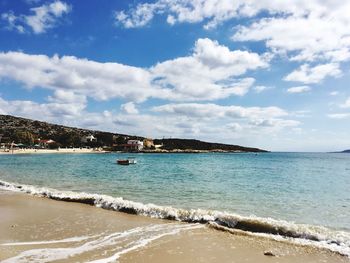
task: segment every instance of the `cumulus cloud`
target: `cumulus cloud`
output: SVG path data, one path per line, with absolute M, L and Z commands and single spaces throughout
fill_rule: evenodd
M 213 126 L 211 123 L 220 119 L 225 123 L 229 123 L 223 126 L 232 131 L 238 131 L 244 128 L 250 128 L 254 127 L 273 130 L 279 130 L 288 127 L 294 127 L 300 124 L 297 120 L 285 119 L 289 114 L 283 109 L 276 107 L 254 107 L 228 106 L 224 106 L 215 104 L 183 103 L 177 104 L 167 104 L 155 107 L 152 110 L 157 113 L 165 114 L 167 116 L 187 117 L 190 122 L 207 122 L 207 127 Z M 241 124 L 236 122 L 232 123 L 232 120 L 240 121 Z
M 223 106 L 215 104 L 211 104 L 207 103 L 206 104 L 192 103 L 180 103 L 178 104 L 167 104 L 159 106 L 154 107 L 153 111 L 157 112 L 188 116 L 189 117 L 200 117 L 211 118 L 216 117 L 243 118 L 248 118 L 252 119 L 261 118 L 271 118 L 282 117 L 288 115 L 288 113 L 282 109 L 277 107 L 252 107 L 230 106 Z
M 149 85 L 151 77 L 148 71 L 143 69 L 124 65 L 116 63 L 101 63 L 85 59 L 81 59 L 71 56 L 58 57 L 58 56 L 49 57 L 45 55 L 30 55 L 19 52 L 8 52 L 6 53 L 0 53 L 0 77 L 12 79 L 22 83 L 30 88 L 40 87 L 55 90 L 64 90 L 87 96 L 99 100 L 105 100 L 117 97 L 138 101 L 142 101 L 157 91 Z
M 18 100 L 10 101 L 6 101 L 0 97 L 0 107 L 2 114 L 7 114 L 37 119 L 41 119 L 45 118 L 45 120 L 56 122 L 66 118 L 68 119 L 78 117 L 86 107 L 86 103 L 78 103 L 75 101 L 75 103 L 52 100 L 47 103 L 42 103 L 42 104 L 31 101 Z
M 156 4 L 151 4 L 147 3 L 145 4 L 139 5 L 139 8 L 132 13 L 127 14 L 123 11 L 115 12 L 115 17 L 117 24 L 121 24 L 126 28 L 133 28 L 142 27 L 146 25 L 153 19 L 154 13 L 158 9 L 158 5 Z
M 249 70 L 268 67 L 268 57 L 257 55 L 259 54 L 238 50 L 232 51 L 216 42 L 206 38 L 197 40 L 195 45 L 193 54 L 187 57 L 183 57 L 159 63 L 150 69 L 155 78 L 154 83 L 163 87 L 173 87 L 175 91 L 174 99 L 183 100 L 190 100 L 194 98 L 201 99 L 207 98 L 216 99 L 227 97 L 231 95 L 245 95 L 254 82 L 254 78 L 236 79 L 236 77 L 246 73 Z
M 120 98 L 134 102 L 141 102 L 150 98 L 157 98 L 169 100 L 212 100 L 229 97 L 233 95 L 243 96 L 254 83 L 254 79 L 249 77 L 241 78 L 248 70 L 254 70 L 268 66 L 267 58 L 251 52 L 238 50 L 232 51 L 216 42 L 209 39 L 198 39 L 195 44 L 194 50 L 192 55 L 162 62 L 148 68 L 141 68 L 115 63 L 103 63 L 71 56 L 57 56 L 49 57 L 45 55 L 31 55 L 20 52 L 14 52 L 0 53 L 0 78 L 8 78 L 22 83 L 29 88 L 34 88 L 38 87 L 52 90 L 69 91 L 75 94 L 89 97 L 98 100 L 108 100 L 114 98 Z
M 346 99 L 348 100 L 344 101 L 346 102 L 342 104 L 339 106 L 342 108 L 350 108 L 350 97 Z
M 265 41 L 267 46 L 277 52 L 289 53 L 291 60 L 302 61 L 329 60 L 333 62 L 345 61 L 350 58 L 348 32 L 347 26 L 350 20 L 343 22 L 342 17 L 330 20 L 325 18 L 330 14 L 333 15 L 331 11 L 321 16 L 312 13 L 306 16 L 300 16 L 292 15 L 287 17 L 277 18 L 265 18 L 258 21 L 249 26 L 241 26 L 233 36 L 233 40 L 240 41 Z
M 49 4 L 45 4 L 38 7 L 30 8 L 31 15 L 25 15 L 21 14 L 16 16 L 12 11 L 6 13 L 2 13 L 1 18 L 6 21 L 8 25 L 7 28 L 11 30 L 15 30 L 21 33 L 28 31 L 29 29 L 36 34 L 44 33 L 49 29 L 56 26 L 60 18 L 71 11 L 71 6 L 64 2 L 58 0 Z
M 312 0 L 307 2 L 290 0 L 286 1 L 250 0 L 188 0 L 159 0 L 152 3 L 140 3 L 128 10 L 116 11 L 116 21 L 127 28 L 144 26 L 150 22 L 155 15 L 165 15 L 168 23 L 172 25 L 176 23 L 194 23 L 203 22 L 206 29 L 214 28 L 218 25 L 233 18 L 246 17 L 252 17 L 263 11 L 266 11 L 272 14 L 280 13 L 285 14 L 290 14 L 292 13 L 302 15 L 311 10 L 316 9 L 322 11 L 322 5 L 316 0 Z M 327 1 L 327 6 L 335 6 L 331 1 Z
M 287 89 L 287 92 L 290 93 L 303 93 L 307 92 L 311 90 L 311 87 L 307 86 L 299 86 L 295 87 L 292 87 Z
M 134 103 L 133 102 L 129 102 L 124 104 L 123 105 L 122 103 L 121 108 L 125 113 L 130 114 L 138 114 L 139 112 Z
M 350 38 L 349 34 L 350 18 L 350 2 L 346 1 L 317 0 L 303 1 L 288 0 L 284 1 L 252 0 L 159 0 L 152 3 L 140 3 L 128 10 L 118 11 L 116 17 L 117 22 L 124 27 L 139 27 L 147 25 L 156 15 L 165 16 L 167 22 L 171 25 L 178 23 L 202 23 L 205 29 L 215 28 L 222 23 L 233 19 L 254 18 L 240 26 L 234 27 L 233 41 L 263 41 L 272 53 L 282 55 L 290 60 L 305 63 L 304 68 L 291 73 L 286 79 L 296 80 L 305 83 L 318 83 L 326 77 L 336 77 L 341 73 L 339 63 L 350 60 Z M 310 62 L 321 64 L 311 68 Z M 308 70 L 320 72 L 303 72 Z M 264 14 L 261 18 L 257 15 Z
M 285 77 L 284 80 L 288 81 L 301 82 L 307 84 L 318 83 L 324 80 L 327 76 L 339 77 L 341 74 L 338 63 L 328 63 L 330 64 L 316 65 L 318 66 L 311 67 L 307 64 L 302 65 L 300 68 L 292 72 Z

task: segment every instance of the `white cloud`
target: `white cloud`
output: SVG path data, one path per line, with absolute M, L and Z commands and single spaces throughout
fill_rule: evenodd
M 252 107 L 230 106 L 223 106 L 215 104 L 183 103 L 177 104 L 167 104 L 159 106 L 154 107 L 153 110 L 155 112 L 165 113 L 185 116 L 190 117 L 211 118 L 215 118 L 226 117 L 235 119 L 246 118 L 252 119 L 271 118 L 283 117 L 288 115 L 288 113 L 282 109 L 277 107 Z
M 350 113 L 336 113 L 334 114 L 328 114 L 327 116 L 332 119 L 345 119 L 350 117 Z
M 178 23 L 203 23 L 204 28 L 211 29 L 226 21 L 245 18 L 254 18 L 235 28 L 235 32 L 231 38 L 235 41 L 263 41 L 273 54 L 280 54 L 283 58 L 287 57 L 292 61 L 307 63 L 302 69 L 293 72 L 286 78 L 306 83 L 318 83 L 328 76 L 333 77 L 339 76 L 341 72 L 339 62 L 350 61 L 350 38 L 349 34 L 350 20 L 350 1 L 328 0 L 322 1 L 318 0 L 300 1 L 290 0 L 280 1 L 258 0 L 159 0 L 152 3 L 140 3 L 130 9 L 117 12 L 116 20 L 125 27 L 139 27 L 147 25 L 156 15 L 165 16 L 167 22 L 171 25 Z M 311 62 L 321 64 L 312 68 L 309 66 Z M 320 71 L 318 72 L 305 72 L 305 70 Z M 264 14 L 261 18 L 257 15 Z
M 87 103 L 86 96 L 82 95 L 75 94 L 75 93 L 69 90 L 59 90 L 59 89 L 54 91 L 54 96 L 50 96 L 48 97 L 48 101 L 53 102 L 65 103 L 69 103 L 74 104 L 74 103 L 81 104 L 85 104 Z
M 50 102 L 41 104 L 31 101 L 16 100 L 12 101 L 6 101 L 0 97 L 0 110 L 3 114 L 7 114 L 20 116 L 37 119 L 43 119 L 54 122 L 59 121 L 63 119 L 70 119 L 75 118 L 81 114 L 86 107 L 86 103 L 68 102 L 64 102 L 52 100 Z
M 267 46 L 276 52 L 289 52 L 291 60 L 302 61 L 312 61 L 321 59 L 326 60 L 330 60 L 334 62 L 348 60 L 350 56 L 349 50 L 350 46 L 347 27 L 350 21 L 347 17 L 347 21 L 341 20 L 345 17 L 339 17 L 335 19 L 334 14 L 330 11 L 322 16 L 309 11 L 309 15 L 303 16 L 292 15 L 287 17 L 270 18 L 266 18 L 259 20 L 248 27 L 244 26 L 239 27 L 237 31 L 233 36 L 233 40 L 244 41 L 266 41 Z M 334 19 L 327 19 L 328 16 Z
M 116 12 L 115 13 L 115 18 L 118 24 L 122 24 L 125 28 L 133 28 L 142 27 L 148 24 L 152 19 L 157 8 L 157 4 L 151 4 L 145 3 L 147 4 L 140 5 L 140 6 L 135 12 L 130 14 L 126 14 L 124 11 Z
M 339 64 L 337 63 L 330 63 L 328 64 L 319 65 L 312 67 L 311 67 L 307 64 L 302 65 L 299 69 L 292 72 L 285 77 L 284 80 L 289 81 L 301 82 L 306 84 L 317 83 L 321 82 L 324 79 L 329 76 L 338 77 L 342 74 L 339 68 Z
M 329 95 L 334 96 L 338 95 L 340 93 L 337 91 L 332 91 L 334 92 L 330 92 Z
M 287 92 L 290 93 L 304 93 L 309 91 L 312 89 L 308 86 L 298 86 L 296 87 L 292 87 L 287 89 Z
M 124 104 L 123 105 L 122 103 L 121 108 L 125 113 L 130 114 L 138 114 L 139 112 L 134 103 L 133 102 L 129 102 Z
M 1 19 L 6 21 L 7 23 L 7 27 L 5 27 L 9 30 L 15 30 L 19 32 L 20 33 L 24 33 L 25 31 L 24 27 L 21 25 L 17 23 L 18 19 L 13 13 L 14 12 L 10 12 L 6 13 L 2 13 L 1 15 Z
M 312 10 L 320 12 L 324 10 L 324 5 L 333 7 L 337 6 L 329 0 L 325 5 L 316 0 L 312 0 L 307 2 L 290 0 L 283 1 L 253 0 L 164 0 L 159 0 L 152 3 L 139 3 L 134 7 L 127 11 L 118 11 L 115 19 L 125 27 L 137 27 L 147 25 L 155 15 L 166 15 L 166 21 L 170 24 L 181 23 L 185 22 L 192 23 L 204 22 L 204 28 L 208 29 L 213 28 L 220 24 L 233 18 L 248 17 L 252 17 L 263 11 L 267 11 L 271 14 L 281 13 L 282 14 L 297 14 L 301 15 L 306 14 Z M 123 14 L 119 18 L 118 14 Z
M 266 128 L 275 127 L 281 128 L 290 127 L 295 127 L 299 125 L 300 123 L 299 121 L 293 120 L 275 119 L 257 119 L 253 120 L 249 123 L 253 126 L 262 127 L 268 127 Z
M 248 77 L 242 78 L 238 77 L 250 70 L 254 70 L 268 66 L 267 58 L 251 52 L 238 50 L 232 51 L 216 42 L 209 39 L 199 39 L 196 43 L 192 55 L 162 62 L 150 68 L 144 68 L 134 67 L 117 63 L 103 63 L 71 56 L 58 57 L 57 55 L 50 57 L 43 55 L 30 55 L 20 52 L 14 52 L 0 53 L 0 78 L 9 78 L 22 83 L 29 88 L 34 88 L 38 87 L 53 90 L 68 91 L 98 100 L 109 100 L 113 98 L 120 98 L 134 102 L 141 102 L 149 98 L 190 101 L 199 100 L 212 100 L 229 97 L 233 95 L 242 96 L 247 93 L 249 89 L 254 83 L 254 79 Z
M 342 108 L 350 108 L 350 97 L 346 99 L 348 100 L 344 101 L 346 102 L 342 104 L 339 106 Z
M 156 92 L 155 88 L 149 87 L 151 77 L 148 71 L 143 69 L 124 65 L 116 63 L 102 63 L 70 56 L 57 57 L 59 56 L 48 57 L 44 55 L 30 55 L 19 52 L 9 52 L 5 53 L 0 53 L 0 78 L 9 78 L 25 84 L 29 88 L 39 87 L 54 90 L 65 90 L 93 98 L 99 100 L 105 100 L 117 97 L 138 101 L 142 101 Z
M 231 123 L 226 126 L 229 130 L 231 130 L 235 132 L 239 132 L 243 130 L 242 126 L 238 123 Z
M 253 88 L 256 93 L 260 93 L 268 90 L 273 89 L 273 87 L 265 86 L 256 86 Z
M 10 30 L 14 29 L 21 33 L 25 33 L 26 28 L 30 28 L 35 34 L 45 33 L 49 29 L 56 26 L 59 21 L 58 19 L 71 11 L 71 6 L 64 2 L 58 0 L 49 4 L 45 4 L 41 6 L 32 8 L 30 10 L 32 14 L 30 15 L 14 15 L 12 11 L 10 11 L 1 15 L 1 18 L 7 22 Z
M 156 79 L 154 83 L 164 87 L 173 87 L 176 92 L 173 99 L 183 100 L 204 99 L 204 98 L 217 99 L 227 97 L 231 95 L 244 95 L 255 81 L 251 78 L 237 79 L 234 77 L 244 74 L 249 70 L 268 67 L 268 58 L 251 52 L 238 50 L 232 51 L 216 42 L 206 38 L 197 40 L 195 45 L 193 55 L 186 57 L 182 57 L 160 63 L 151 68 L 151 72 Z

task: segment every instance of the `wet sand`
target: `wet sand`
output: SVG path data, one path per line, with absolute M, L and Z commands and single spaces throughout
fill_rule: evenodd
M 82 204 L 57 201 L 2 190 L 0 194 L 0 261 L 9 262 L 43 262 L 85 262 L 99 260 L 98 262 L 159 262 L 259 262 L 263 263 L 320 262 L 330 262 L 335 263 L 350 262 L 349 258 L 324 250 L 308 247 L 293 245 L 268 239 L 229 233 L 213 229 L 205 225 L 197 225 L 150 218 L 105 210 Z M 270 251 L 277 256 L 264 256 L 265 251 Z

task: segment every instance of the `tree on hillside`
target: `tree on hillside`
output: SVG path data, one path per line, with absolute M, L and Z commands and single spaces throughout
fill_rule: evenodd
M 81 142 L 81 138 L 79 134 L 77 133 L 72 132 L 68 132 L 66 133 L 62 133 L 57 136 L 56 141 L 57 142 L 64 147 L 80 147 L 82 143 Z
M 16 131 L 13 136 L 13 140 L 17 143 L 21 143 L 29 145 L 33 145 L 35 140 L 34 136 L 31 132 L 25 131 Z

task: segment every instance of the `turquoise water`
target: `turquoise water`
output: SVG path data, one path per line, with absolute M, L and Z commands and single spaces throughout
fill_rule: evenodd
M 133 155 L 114 154 L 63 154 L 29 155 L 0 155 L 0 180 L 72 191 L 104 194 L 129 200 L 188 209 L 202 208 L 208 210 L 225 211 L 245 216 L 253 215 L 308 224 L 325 226 L 339 230 L 350 231 L 350 154 L 318 153 L 265 153 L 256 155 L 247 153 L 237 154 L 210 153 L 206 154 L 134 154 L 139 164 L 128 166 L 115 165 L 116 158 L 123 158 Z

